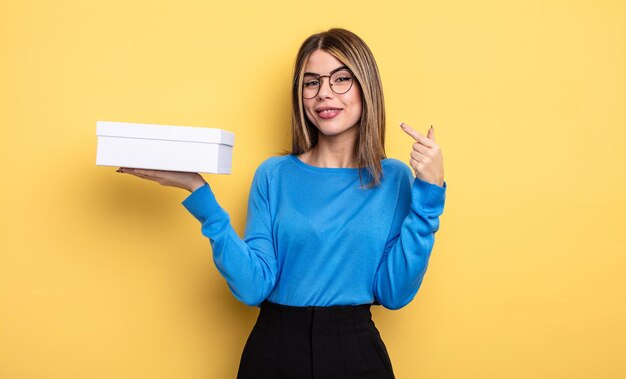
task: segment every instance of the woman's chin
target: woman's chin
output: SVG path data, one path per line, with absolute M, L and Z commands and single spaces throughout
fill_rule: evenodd
M 356 134 L 356 126 L 349 127 L 341 126 L 321 125 L 317 127 L 320 134 L 326 137 L 331 138 L 340 136 L 344 136 Z

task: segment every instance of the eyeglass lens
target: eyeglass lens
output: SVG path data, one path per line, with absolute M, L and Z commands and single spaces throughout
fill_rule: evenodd
M 340 70 L 333 73 L 330 77 L 330 87 L 332 91 L 338 94 L 343 94 L 349 91 L 354 81 L 352 73 L 348 70 Z M 322 78 L 329 77 L 325 75 L 326 76 L 305 75 L 303 79 L 303 97 L 307 99 L 313 98 L 318 94 L 322 84 Z

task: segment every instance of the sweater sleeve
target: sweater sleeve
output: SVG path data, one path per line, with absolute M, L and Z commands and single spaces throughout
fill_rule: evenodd
M 182 203 L 189 212 L 202 224 L 201 229 L 202 234 L 209 238 L 213 252 L 213 259 L 218 270 L 225 279 L 231 291 L 237 299 L 248 305 L 258 305 L 268 297 L 276 282 L 277 266 L 272 235 L 270 211 L 268 197 L 268 179 L 257 169 L 252 185 L 248 202 L 248 209 L 245 238 L 242 240 L 232 228 L 229 215 L 225 212 L 217 202 L 208 184 L 198 189 L 188 196 Z
M 396 206 L 393 222 L 382 259 L 377 271 L 374 283 L 374 294 L 379 303 L 390 309 L 398 309 L 408 304 L 415 296 L 422 282 L 434 243 L 434 235 L 439 227 L 439 217 L 443 211 L 447 185 L 439 186 L 415 178 L 410 186 L 411 174 L 405 180 L 409 183 L 403 183 Z

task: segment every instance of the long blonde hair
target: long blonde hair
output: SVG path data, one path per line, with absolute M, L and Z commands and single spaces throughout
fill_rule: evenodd
M 339 60 L 351 70 L 359 84 L 362 101 L 362 112 L 360 121 L 357 131 L 357 137 L 355 149 L 356 158 L 359 168 L 365 168 L 371 178 L 367 188 L 374 187 L 379 184 L 382 176 L 381 159 L 387 158 L 384 147 L 385 123 L 385 112 L 382 86 L 377 65 L 371 51 L 364 41 L 355 34 L 345 29 L 334 28 L 327 31 L 312 35 L 303 42 L 296 57 L 292 91 L 292 154 L 301 154 L 316 146 L 318 139 L 318 130 L 307 118 L 303 109 L 302 90 L 302 83 L 305 65 L 310 55 L 317 50 L 324 50 Z

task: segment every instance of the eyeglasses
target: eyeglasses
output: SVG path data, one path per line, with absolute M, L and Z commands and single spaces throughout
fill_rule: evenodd
M 344 94 L 350 90 L 354 82 L 354 78 L 352 72 L 347 67 L 343 66 L 334 70 L 328 75 L 317 75 L 310 73 L 305 73 L 303 79 L 303 85 L 302 94 L 304 99 L 311 99 L 317 96 L 322 85 L 322 78 L 329 77 L 329 85 L 332 91 L 337 94 Z

